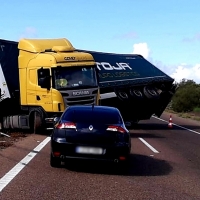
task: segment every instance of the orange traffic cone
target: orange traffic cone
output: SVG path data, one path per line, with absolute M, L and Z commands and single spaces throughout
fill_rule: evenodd
M 172 123 L 172 116 L 170 114 L 170 117 L 168 125 L 169 128 L 172 128 L 173 124 Z

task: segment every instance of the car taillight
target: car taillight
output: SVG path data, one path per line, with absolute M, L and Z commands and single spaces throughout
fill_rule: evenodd
M 61 123 L 56 126 L 57 129 L 67 129 L 65 128 L 72 129 L 76 129 L 76 124 L 72 122 L 63 122 L 65 123 Z
M 53 152 L 53 153 L 55 157 L 58 157 L 62 154 L 59 152 Z
M 120 126 L 107 126 L 109 127 L 105 130 L 112 131 L 117 131 L 123 133 L 127 132 L 124 130 L 125 129 Z

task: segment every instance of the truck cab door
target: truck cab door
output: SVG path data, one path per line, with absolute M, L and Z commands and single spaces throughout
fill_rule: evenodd
M 45 111 L 48 112 L 52 112 L 53 107 L 52 100 L 52 95 L 51 82 L 51 78 L 50 69 L 46 68 L 41 68 L 37 70 L 38 82 L 38 86 L 36 88 L 36 103 L 38 106 L 42 106 Z

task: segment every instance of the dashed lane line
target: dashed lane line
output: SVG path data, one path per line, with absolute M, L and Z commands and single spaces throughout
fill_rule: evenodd
M 141 138 L 137 138 L 142 142 L 155 153 L 160 153 L 158 151 L 143 139 Z M 172 125 L 176 126 L 185 130 L 198 134 L 200 134 L 200 132 L 195 131 L 184 127 L 176 124 L 172 123 Z M 166 122 L 168 123 L 169 122 L 165 120 L 157 117 L 156 116 L 152 116 L 152 117 L 161 121 Z
M 159 153 L 157 150 L 148 143 L 142 138 L 137 138 L 142 142 L 150 149 L 155 153 Z
M 45 138 L 36 148 L 35 148 L 26 156 L 17 164 L 7 173 L 0 179 L 0 192 L 13 180 L 26 165 L 39 153 L 46 144 L 50 141 L 50 137 Z

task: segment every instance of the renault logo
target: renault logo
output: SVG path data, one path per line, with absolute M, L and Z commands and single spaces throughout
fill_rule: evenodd
M 91 124 L 89 127 L 90 132 L 91 131 L 93 130 L 93 126 Z

